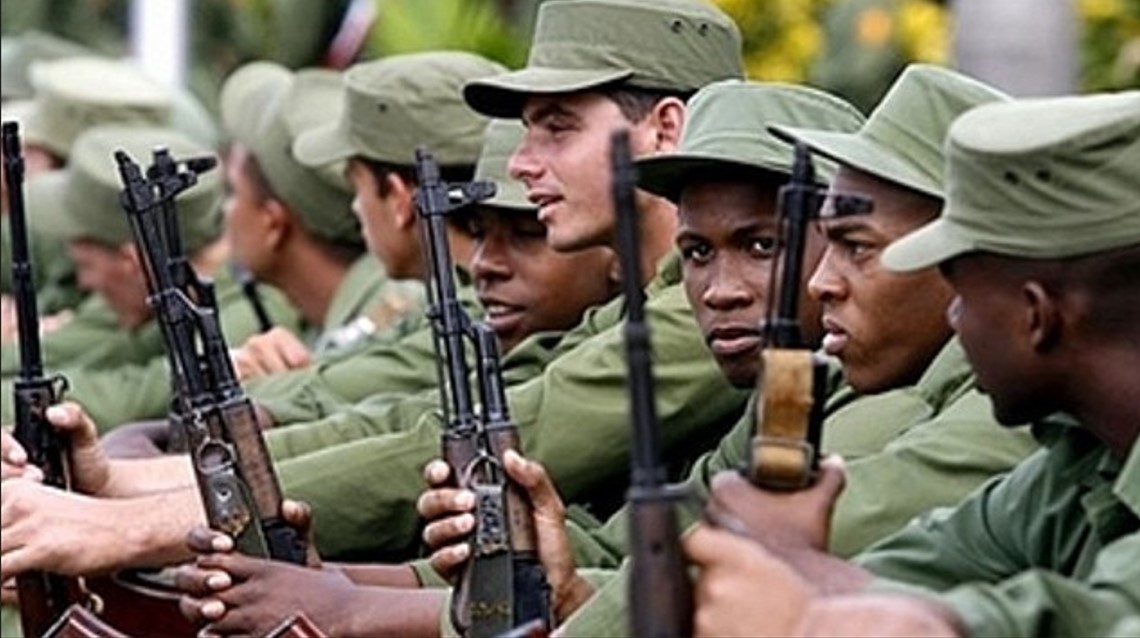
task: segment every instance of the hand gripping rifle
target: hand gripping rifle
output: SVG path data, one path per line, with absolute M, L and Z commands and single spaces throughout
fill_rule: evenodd
M 804 342 L 797 313 L 807 235 L 810 225 L 820 218 L 824 195 L 816 180 L 810 152 L 804 144 L 795 144 L 791 180 L 779 190 L 780 259 L 772 274 L 769 297 L 777 301 L 770 304 L 763 328 L 764 346 L 761 372 L 758 378 L 756 433 L 752 440 L 746 474 L 755 485 L 777 490 L 798 490 L 810 485 L 817 471 L 825 400 L 827 364 L 825 359 L 811 350 Z M 833 195 L 834 215 L 870 213 L 870 201 L 855 195 Z
M 434 333 L 445 427 L 441 439 L 442 455 L 450 466 L 457 485 L 471 490 L 477 495 L 471 557 L 460 578 L 452 604 L 452 621 L 465 636 L 496 636 L 537 620 L 549 629 L 549 591 L 538 555 L 530 502 L 520 488 L 507 478 L 501 460 L 508 449 L 519 449 L 518 431 L 509 414 L 502 377 L 497 339 L 493 331 L 483 323 L 473 322 L 459 304 L 446 233 L 445 215 L 494 195 L 494 185 L 488 181 L 448 184 L 441 180 L 438 166 L 426 149 L 416 149 L 417 190 L 414 200 L 419 213 L 427 267 L 428 314 Z M 478 398 L 483 408 L 476 414 L 467 358 L 467 344 L 471 343 L 477 363 Z
M 630 152 L 628 131 L 619 131 L 611 138 L 611 158 L 617 235 L 627 309 L 625 332 L 632 428 L 631 485 L 627 495 L 632 519 L 630 525 L 632 572 L 630 580 L 631 635 L 658 638 L 692 635 L 692 595 L 679 544 L 679 528 L 674 504 L 685 498 L 684 493 L 668 486 L 665 466 L 661 459 L 652 370 L 650 335 L 644 312 L 644 294 L 641 285 L 640 237 L 634 195 L 637 177 Z
M 2 126 L 2 145 L 11 227 L 13 287 L 19 332 L 20 370 L 14 384 L 15 425 L 13 435 L 27 453 L 29 463 L 42 469 L 44 485 L 66 490 L 70 488 L 67 439 L 58 433 L 46 419 L 45 410 L 60 400 L 68 382 L 60 375 L 44 376 L 33 269 L 29 252 L 27 219 L 23 196 L 24 167 L 18 123 L 5 121 Z M 63 635 L 69 631 L 91 631 L 93 635 L 122 636 L 97 618 L 91 610 L 101 608 L 101 600 L 89 593 L 81 579 L 42 572 L 29 572 L 16 577 L 23 634 L 30 637 Z
M 176 161 L 161 147 L 154 152 L 154 162 L 145 179 L 140 168 L 124 150 L 114 153 L 124 187 L 120 200 L 130 222 L 147 281 L 149 305 L 153 308 L 168 350 L 176 392 L 178 415 L 185 429 L 196 477 L 211 528 L 233 535 L 237 549 L 247 555 L 304 564 L 306 543 L 280 517 L 281 493 L 253 406 L 238 383 L 220 326 L 212 283 L 199 279 L 183 253 L 177 222 L 176 195 L 196 184 L 198 175 L 214 167 L 213 157 Z

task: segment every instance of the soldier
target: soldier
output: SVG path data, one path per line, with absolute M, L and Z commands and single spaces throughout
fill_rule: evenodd
M 242 380 L 308 365 L 322 350 L 346 347 L 420 309 L 423 295 L 419 282 L 398 282 L 388 277 L 381 263 L 367 254 L 359 224 L 351 209 L 351 190 L 337 170 L 315 170 L 298 164 L 291 153 L 292 142 L 302 133 L 339 116 L 344 92 L 339 73 L 314 69 L 294 73 L 273 63 L 259 62 L 241 68 L 226 81 L 221 98 L 223 120 L 234 141 L 228 152 L 226 175 L 231 190 L 226 206 L 226 230 L 236 258 L 259 280 L 279 288 L 302 315 L 310 333 L 304 341 L 284 329 L 251 338 L 234 357 Z
M 70 259 L 75 263 L 80 286 L 93 292 L 91 315 L 111 325 L 95 324 L 93 319 L 68 324 L 43 338 L 44 352 L 74 351 L 62 368 L 58 358 L 46 365 L 69 376 L 73 395 L 95 415 L 126 412 L 160 416 L 169 408 L 170 384 L 160 330 L 147 303 L 147 290 L 127 219 L 119 203 L 120 180 L 111 153 L 122 147 L 141 161 L 147 161 L 154 146 L 167 145 L 174 156 L 201 155 L 209 151 L 169 129 L 110 126 L 101 126 L 84 133 L 75 143 L 67 169 L 39 176 L 27 186 L 27 207 L 43 220 L 43 230 L 67 246 Z M 221 177 L 206 173 L 197 186 L 183 194 L 181 215 L 184 244 L 194 266 L 204 275 L 215 275 L 220 316 L 226 335 L 237 340 L 254 333 L 259 328 L 252 308 L 222 267 L 228 250 L 220 237 Z M 278 294 L 266 294 L 270 313 L 284 325 L 296 320 Z M 12 422 L 11 401 L 0 405 L 0 422 Z M 11 396 L 11 378 L 5 378 L 0 391 Z M 113 420 L 102 420 L 105 425 L 117 425 Z M 130 394 L 120 391 L 130 386 Z
M 459 182 L 470 179 L 488 120 L 464 107 L 459 92 L 465 81 L 502 71 L 501 66 L 474 54 L 442 51 L 395 56 L 355 66 L 343 75 L 346 92 L 344 111 L 335 119 L 326 117 L 321 125 L 305 132 L 294 141 L 293 152 L 299 162 L 314 169 L 344 170 L 356 195 L 353 205 L 374 260 L 378 260 L 392 279 L 419 280 L 423 275 L 417 219 L 411 198 L 416 183 L 413 168 L 415 146 L 423 144 L 434 152 L 444 168 L 445 177 Z M 353 347 L 323 358 L 319 366 L 266 378 L 250 386 L 250 393 L 277 426 L 313 421 L 378 393 L 396 396 L 428 390 L 437 384 L 434 347 L 429 325 L 421 313 L 414 313 L 405 321 L 368 336 Z M 449 240 L 456 264 L 468 264 L 471 254 L 471 240 L 459 225 L 449 223 Z M 471 312 L 475 308 L 470 279 L 461 279 L 460 295 Z
M 519 91 L 488 90 L 492 103 L 501 96 L 516 104 L 574 98 L 576 111 L 588 103 L 602 113 L 577 113 L 531 125 L 522 147 L 531 168 L 516 170 L 519 175 L 535 170 L 539 151 L 556 154 L 566 164 L 559 191 L 572 216 L 603 232 L 592 239 L 572 229 L 548 227 L 552 246 L 603 247 L 612 233 L 613 213 L 602 171 L 613 125 L 634 126 L 637 152 L 647 154 L 674 150 L 683 121 L 684 99 L 708 82 L 741 75 L 739 32 L 725 15 L 706 3 L 689 0 L 650 3 L 604 0 L 544 3 L 529 69 L 501 77 L 504 87 L 519 77 L 529 83 Z M 314 502 L 318 544 L 338 555 L 409 556 L 417 544 L 417 521 L 412 503 L 421 491 L 420 470 L 439 450 L 438 398 L 430 393 L 383 405 L 377 413 L 346 413 L 345 419 L 272 430 L 265 437 L 275 458 L 307 453 L 276 466 L 286 494 Z M 627 478 L 626 372 L 621 360 L 623 302 L 616 300 L 596 310 L 555 344 L 535 339 L 522 342 L 504 363 L 523 356 L 544 366 L 541 373 L 507 391 L 525 446 L 550 465 L 571 498 L 584 502 L 593 499 L 609 510 Z M 680 461 L 734 422 L 743 410 L 747 392 L 733 389 L 722 377 L 704 345 L 680 286 L 678 258 L 661 259 L 671 246 L 675 212 L 667 200 L 645 196 L 641 202 L 650 227 L 648 260 L 662 260 L 659 276 L 648 287 L 658 373 L 669 452 Z M 23 554 L 30 558 L 20 569 L 33 565 L 69 568 L 128 564 L 144 555 L 150 559 L 185 556 L 184 532 L 202 519 L 194 490 L 185 489 L 190 474 L 182 464 L 156 470 L 149 464 L 137 465 L 114 464 L 109 470 L 119 478 L 94 486 L 99 495 L 130 494 L 176 486 L 184 489 L 136 499 L 72 500 L 74 508 L 98 507 L 104 520 L 114 511 L 132 520 L 141 515 L 157 525 L 146 543 L 129 547 L 93 543 L 92 551 L 55 553 L 42 545 Z M 62 509 L 43 491 L 30 489 L 23 497 L 39 512 L 54 518 Z M 558 203 L 528 174 L 528 197 L 547 206 Z M 59 422 L 74 427 L 83 420 L 69 411 L 53 411 Z M 610 42 L 615 55 L 598 59 L 598 42 Z M 73 441 L 76 448 L 91 450 L 86 434 Z M 10 508 L 12 525 L 25 512 Z M 325 450 L 332 440 L 353 442 Z M 378 431 L 390 434 L 353 441 Z M 579 123 L 566 129 L 567 117 Z M 555 140 L 570 148 L 559 152 Z
M 1140 508 L 1137 498 L 1137 367 L 1140 357 L 1136 310 L 1140 299 L 1140 212 L 1137 208 L 1137 168 L 1140 164 L 1140 92 L 1031 100 L 980 107 L 957 119 L 948 135 L 947 206 L 942 218 L 890 247 L 883 257 L 888 268 L 906 272 L 938 265 L 957 295 L 949 315 L 983 387 L 992 395 L 995 417 L 1004 424 L 1032 421 L 1046 447 L 954 509 L 936 510 L 857 557 L 857 566 L 826 555 L 817 541 L 826 537 L 827 512 L 842 483 L 842 473 L 833 466 L 814 489 L 791 498 L 759 495 L 784 514 L 751 529 L 764 546 L 711 529 L 701 529 L 687 541 L 688 554 L 702 570 L 696 628 L 702 634 L 858 635 L 1105 635 L 1122 629 L 1140 613 Z
M 991 88 L 947 70 L 918 65 L 908 68 L 858 132 L 851 126 L 825 128 L 810 116 L 826 95 L 760 86 L 714 85 L 694 97 L 680 154 L 641 161 L 643 186 L 679 199 L 682 223 L 677 242 L 685 259 L 686 289 L 723 371 L 738 385 L 754 386 L 760 346 L 755 335 L 735 326 L 758 326 L 764 317 L 768 272 L 728 272 L 740 228 L 759 219 L 773 225 L 779 177 L 790 172 L 790 150 L 764 131 L 765 126 L 794 131 L 839 165 L 834 191 L 873 197 L 872 213 L 821 221 L 827 249 L 812 274 L 817 253 L 806 261 L 811 301 L 823 304 L 823 325 L 818 305 L 805 304 L 803 321 L 809 335 L 833 334 L 844 324 L 850 346 L 837 350 L 834 336 L 822 338 L 840 363 L 845 385 L 832 391 L 825 406 L 823 449 L 845 456 L 850 466 L 849 488 L 837 505 L 830 548 L 840 555 L 851 555 L 932 507 L 954 504 L 993 475 L 1007 470 L 1034 449 L 1027 432 L 997 428 L 956 341 L 949 340 L 945 312 L 949 299 L 933 270 L 908 277 L 883 274 L 877 260 L 885 243 L 938 215 L 942 154 L 915 149 L 935 149 L 954 115 L 972 106 L 1005 98 Z M 539 538 L 542 547 L 563 547 L 573 555 L 551 551 L 544 558 L 555 592 L 567 592 L 558 605 L 567 635 L 612 635 L 627 632 L 628 563 L 617 574 L 593 569 L 574 575 L 572 566 L 613 568 L 628 554 L 628 518 L 622 511 L 597 531 L 571 526 L 569 539 Z M 746 460 L 757 417 L 750 410 L 713 452 L 698 460 L 685 485 L 696 494 L 708 497 L 714 474 L 740 467 Z M 549 511 L 536 511 L 536 520 L 559 520 L 557 499 L 536 463 L 517 464 L 519 482 L 535 486 L 534 501 L 550 504 Z M 473 524 L 469 516 L 430 523 L 424 533 L 429 545 L 438 546 Z M 456 490 L 440 490 L 421 499 L 421 513 L 430 520 L 456 510 Z M 716 199 L 743 188 L 737 182 L 768 187 L 748 208 Z M 442 549 L 432 560 L 439 571 L 449 572 L 466 545 Z M 714 507 L 729 509 L 734 493 L 723 485 L 732 473 L 719 478 Z M 861 242 L 857 269 L 850 267 L 849 243 Z M 906 127 L 908 140 L 926 143 L 906 145 L 895 126 Z M 729 177 L 741 164 L 752 166 L 752 173 Z M 903 480 L 922 489 L 901 490 L 892 488 Z M 571 615 L 595 587 L 598 593 Z M 683 520 L 694 523 L 692 512 L 681 511 Z M 432 578 L 419 564 L 420 580 Z
M 28 73 L 35 94 L 22 121 L 22 135 L 28 176 L 63 167 L 68 162 L 72 145 L 84 131 L 101 124 L 140 126 L 165 126 L 185 123 L 188 137 L 197 143 L 212 147 L 216 137 L 211 121 L 172 92 L 149 78 L 129 63 L 88 56 L 33 63 Z M 114 321 L 95 303 L 77 308 L 84 297 L 75 280 L 75 268 L 66 255 L 65 246 L 51 236 L 35 210 L 29 207 L 29 238 L 37 266 L 37 301 L 43 313 L 49 314 L 71 309 L 75 311 L 68 320 L 97 339 Z M 59 349 L 59 343 L 80 344 L 75 339 L 45 344 L 45 365 L 57 367 L 83 351 Z M 9 343 L 3 348 L 0 369 L 6 375 L 14 374 L 16 364 L 16 347 Z M 10 266 L 7 259 L 0 262 L 0 273 L 5 273 Z M 0 274 L 0 284 L 7 284 L 7 274 Z M 198 114 L 181 118 L 183 112 Z

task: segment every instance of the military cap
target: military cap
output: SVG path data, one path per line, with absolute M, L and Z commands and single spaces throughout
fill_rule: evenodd
M 29 99 L 33 97 L 34 91 L 30 77 L 30 68 L 35 63 L 75 57 L 96 55 L 93 51 L 73 42 L 48 33 L 37 31 L 30 31 L 17 36 L 4 36 L 0 59 L 0 95 L 5 99 Z
M 26 138 L 62 157 L 68 157 L 71 146 L 80 133 L 96 125 L 117 123 L 162 126 L 170 121 L 173 103 L 170 91 L 146 76 L 130 63 L 99 58 L 83 57 L 34 64 L 30 73 L 35 90 L 34 107 L 26 126 Z
M 113 153 L 122 148 L 144 167 L 150 164 L 154 147 L 165 146 L 176 160 L 209 155 L 210 151 L 171 129 L 108 125 L 89 129 L 76 140 L 71 160 L 65 169 L 37 175 L 29 180 L 27 186 L 28 209 L 44 221 L 38 226 L 44 233 L 67 241 L 87 239 L 114 246 L 132 241 L 133 237 L 126 214 L 120 204 L 119 196 L 122 186 Z M 224 194 L 219 171 L 215 169 L 200 176 L 198 183 L 178 196 L 179 220 L 183 243 L 187 251 L 194 251 L 218 237 L 221 230 L 221 202 Z
M 473 108 L 492 117 L 517 118 L 528 95 L 583 91 L 617 83 L 634 88 L 692 92 L 715 80 L 743 77 L 740 33 L 734 22 L 713 4 L 699 0 L 551 0 L 540 5 L 528 61 L 524 69 L 468 83 L 463 94 Z
M 904 70 L 858 132 L 848 133 L 779 126 L 773 127 L 775 134 L 803 142 L 820 155 L 880 178 L 937 198 L 943 198 L 944 159 L 942 146 L 947 130 L 956 116 L 980 104 L 1010 99 L 1005 94 L 981 82 L 947 69 L 923 64 L 913 64 Z
M 489 121 L 466 106 L 461 91 L 463 84 L 472 79 L 500 73 L 505 67 L 475 54 L 455 51 L 438 51 L 393 56 L 356 65 L 343 74 L 346 90 L 345 107 L 340 117 L 300 136 L 294 144 L 295 157 L 306 165 L 317 166 L 360 156 L 376 161 L 400 165 L 413 165 L 415 147 L 425 145 L 441 165 L 473 165 L 478 158 L 483 131 Z
M 767 126 L 777 124 L 848 133 L 858 130 L 864 119 L 857 109 L 843 100 L 817 89 L 794 85 L 726 80 L 711 84 L 700 90 L 689 102 L 686 125 L 677 152 L 642 159 L 637 162 L 639 187 L 677 202 L 688 176 L 699 170 L 727 167 L 742 167 L 784 174 L 791 174 L 792 147 L 769 132 Z M 832 171 L 821 166 L 820 177 L 826 180 Z
M 328 168 L 313 168 L 300 164 L 291 152 L 292 142 L 304 131 L 319 126 L 325 119 L 339 117 L 343 104 L 344 91 L 338 72 L 312 69 L 295 73 L 284 67 L 270 62 L 255 62 L 237 69 L 223 84 L 220 99 L 223 122 L 230 136 L 249 150 L 259 165 L 275 195 L 295 214 L 308 232 L 332 242 L 353 245 L 364 245 L 359 224 L 351 209 L 352 193 L 344 179 Z
M 490 199 L 483 201 L 482 205 L 521 211 L 536 211 L 536 206 L 527 199 L 524 185 L 519 181 L 510 177 L 508 171 L 509 158 L 522 140 L 525 130 L 519 120 L 505 120 L 497 119 L 491 121 L 484 133 L 484 143 L 475 170 L 475 180 L 490 180 L 496 184 L 496 195 Z
M 976 108 L 953 122 L 947 141 L 947 199 L 941 218 L 891 245 L 883 255 L 883 262 L 891 269 L 908 271 L 927 267 L 968 252 L 979 251 L 1018 258 L 1047 259 L 1082 256 L 1140 244 L 1140 90 L 1114 94 L 1021 100 Z

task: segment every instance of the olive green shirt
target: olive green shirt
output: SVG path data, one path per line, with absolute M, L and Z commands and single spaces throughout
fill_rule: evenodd
M 93 302 L 90 317 L 77 319 L 43 338 L 45 356 L 54 349 L 89 349 L 61 366 L 47 363 L 45 370 L 62 374 L 69 379 L 70 388 L 65 396 L 82 404 L 102 430 L 133 421 L 163 418 L 167 414 L 171 397 L 171 383 L 165 347 L 158 322 L 152 319 L 134 331 L 127 331 L 115 325 L 107 325 L 101 334 L 97 328 L 106 307 Z M 239 343 L 258 331 L 259 325 L 251 305 L 227 269 L 219 269 L 215 282 L 219 316 L 223 332 L 230 343 Z M 263 286 L 263 296 L 267 309 L 275 324 L 296 329 L 299 318 L 278 290 Z M 0 421 L 10 423 L 14 416 L 12 401 L 0 401 Z M 0 385 L 0 396 L 12 397 L 12 377 L 5 377 Z
M 418 547 L 418 518 L 413 504 L 422 490 L 422 466 L 440 454 L 439 400 L 430 393 L 383 405 L 374 414 L 354 414 L 352 420 L 336 423 L 335 437 L 355 441 L 320 450 L 332 442 L 329 428 L 287 428 L 267 435 L 285 493 L 313 506 L 317 541 L 322 555 L 345 558 L 407 559 Z M 540 375 L 507 389 L 509 405 L 527 455 L 543 462 L 567 501 L 593 504 L 603 516 L 620 504 L 627 483 L 630 436 L 627 381 L 623 333 L 624 301 L 620 298 L 592 311 L 555 346 L 555 355 Z M 646 313 L 652 333 L 652 351 L 663 446 L 667 458 L 677 463 L 695 456 L 727 431 L 743 411 L 748 393 L 730 387 L 706 348 L 680 283 L 680 259 L 674 254 L 647 289 Z
M 42 314 L 47 315 L 70 309 L 82 301 L 87 295 L 79 289 L 74 265 L 67 253 L 66 244 L 58 239 L 36 230 L 37 217 L 30 216 L 28 250 L 33 269 L 37 306 Z M 0 295 L 13 293 L 11 238 L 10 218 L 6 214 L 0 217 Z
M 377 332 L 382 332 L 399 323 L 404 317 L 422 314 L 425 298 L 422 282 L 414 280 L 398 280 L 390 278 L 381 263 L 369 253 L 360 256 L 348 271 L 335 292 L 321 326 L 321 333 L 313 341 L 314 355 L 319 356 L 326 351 L 352 347 L 366 337 Z
M 379 403 L 378 395 L 385 397 L 385 401 L 432 389 L 438 386 L 437 358 L 430 323 L 422 312 L 414 310 L 406 313 L 383 329 L 366 331 L 338 347 L 326 347 L 317 353 L 313 364 L 302 369 L 253 380 L 245 385 L 247 394 L 273 417 L 276 427 L 318 422 L 367 400 Z M 456 272 L 457 294 L 462 308 L 472 317 L 481 313 L 470 276 L 460 269 Z M 381 317 L 395 302 L 382 300 L 376 310 Z M 401 286 L 411 287 L 419 284 L 404 281 Z M 424 294 L 421 287 L 411 289 L 419 295 Z M 414 297 L 420 305 L 423 297 Z
M 1044 422 L 1036 431 L 1047 445 L 1003 478 L 994 479 L 955 509 L 936 510 L 856 558 L 858 562 L 882 578 L 872 588 L 894 590 L 902 583 L 940 593 L 937 598 L 956 613 L 971 636 L 1075 636 L 1108 635 L 1140 617 L 1140 445 L 1133 444 L 1127 460 L 1112 457 L 1106 448 L 1082 427 Z
M 837 502 L 832 521 L 831 552 L 848 556 L 902 527 L 911 518 L 934 507 L 957 503 L 989 478 L 1010 469 L 1037 447 L 1026 428 L 1004 429 L 994 421 L 989 400 L 977 390 L 972 372 L 957 339 L 949 341 L 915 385 L 873 395 L 859 395 L 846 385 L 831 393 L 826 404 L 822 449 L 845 458 L 847 485 Z M 628 635 L 628 512 L 624 509 L 599 529 L 589 530 L 570 524 L 574 554 L 586 577 L 601 589 L 567 621 L 567 635 Z M 751 408 L 716 448 L 699 459 L 684 485 L 702 500 L 707 499 L 713 475 L 743 466 L 754 430 L 755 414 Z M 695 523 L 700 508 L 692 507 L 679 509 L 683 528 Z M 621 561 L 618 572 L 611 571 Z

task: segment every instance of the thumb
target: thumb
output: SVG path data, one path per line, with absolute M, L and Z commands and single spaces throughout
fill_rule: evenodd
M 74 402 L 68 401 L 49 407 L 45 412 L 46 418 L 55 428 L 69 437 L 73 448 L 97 445 L 98 441 L 98 431 L 96 426 L 80 405 Z
M 845 465 L 842 458 L 837 455 L 827 455 L 820 463 L 816 481 L 816 488 L 833 503 L 845 488 Z
M 504 456 L 504 466 L 510 478 L 525 489 L 537 513 L 542 512 L 548 515 L 564 516 L 564 507 L 560 497 L 544 467 L 540 463 L 525 459 L 516 450 L 507 450 Z

